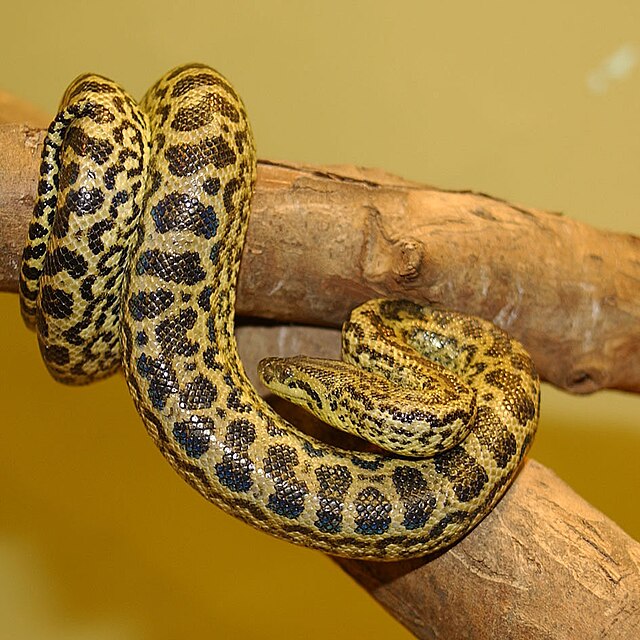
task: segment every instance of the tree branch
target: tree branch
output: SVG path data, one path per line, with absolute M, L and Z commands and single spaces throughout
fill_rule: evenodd
M 640 240 L 632 236 L 599 231 L 553 214 L 515 206 L 483 194 L 444 191 L 412 183 L 380 172 L 350 167 L 313 167 L 262 161 L 240 276 L 238 310 L 243 315 L 337 326 L 354 306 L 371 297 L 385 295 L 428 301 L 484 316 L 497 322 L 526 344 L 544 378 L 572 391 L 584 392 L 606 387 L 640 392 Z M 631 638 L 640 626 L 640 545 L 586 503 L 545 468 L 531 460 L 491 515 L 460 543 L 439 557 L 387 564 L 342 560 L 338 563 L 419 638 Z M 23 124 L 0 125 L 0 289 L 15 292 L 20 253 L 36 190 L 42 130 Z M 260 356 L 305 351 L 319 356 L 336 353 L 339 341 L 334 330 L 296 327 L 243 326 L 237 330 L 241 352 L 250 374 Z
M 569 391 L 583 393 L 607 387 L 640 392 L 640 238 L 602 231 L 554 214 L 516 206 L 484 194 L 444 191 L 412 183 L 382 172 L 350 167 L 314 167 L 262 161 L 259 165 L 257 186 L 240 274 L 237 309 L 240 314 L 310 324 L 340 325 L 353 307 L 375 296 L 403 297 L 465 311 L 491 320 L 525 343 L 543 379 Z M 0 249 L 6 257 L 0 268 L 0 290 L 15 290 L 19 257 L 36 190 L 42 131 L 23 125 L 0 125 L 0 223 L 4 229 Z

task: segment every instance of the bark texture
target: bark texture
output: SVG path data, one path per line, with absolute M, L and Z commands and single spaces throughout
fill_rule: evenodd
M 544 378 L 571 391 L 586 392 L 607 387 L 640 392 L 640 240 L 634 236 L 599 231 L 556 215 L 516 206 L 480 193 L 446 192 L 375 171 L 348 167 L 313 167 L 261 161 L 239 285 L 238 308 L 240 314 L 290 322 L 338 326 L 356 304 L 375 296 L 408 297 L 474 313 L 495 321 L 526 344 Z M 640 637 L 640 546 L 540 464 L 529 461 L 495 511 L 459 544 L 439 557 L 387 564 L 341 560 L 336 561 L 419 638 L 475 639 L 630 638 Z M 36 191 L 43 130 L 23 123 L 0 126 L 0 290 L 16 291 L 21 249 Z M 237 329 L 241 353 L 250 373 L 261 356 L 297 352 L 333 356 L 339 348 L 338 333 L 330 329 L 248 324 Z M 314 422 L 302 418 L 303 428 L 317 432 Z M 295 416 L 297 408 L 285 407 L 284 412 Z
M 316 167 L 261 161 L 238 287 L 238 313 L 245 315 L 311 324 L 340 325 L 353 307 L 373 297 L 403 297 L 464 311 L 492 320 L 523 342 L 531 354 L 542 377 L 560 387 L 580 394 L 607 387 L 640 392 L 640 237 L 601 231 L 555 214 L 517 206 L 480 193 L 445 191 L 409 182 L 382 172 L 351 167 Z M 42 131 L 28 125 L 0 125 L 0 222 L 4 231 L 0 246 L 6 258 L 0 269 L 0 290 L 15 290 L 19 257 L 36 191 Z

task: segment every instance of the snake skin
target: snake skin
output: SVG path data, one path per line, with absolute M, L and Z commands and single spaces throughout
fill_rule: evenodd
M 532 440 L 537 425 L 539 385 L 531 360 L 521 345 L 485 320 L 401 301 L 373 300 L 355 310 L 344 328 L 343 364 L 319 363 L 309 358 L 269 359 L 261 364 L 262 379 L 276 391 L 340 427 L 368 438 L 393 452 L 352 452 L 332 447 L 297 431 L 267 405 L 248 381 L 239 359 L 234 336 L 235 287 L 256 170 L 254 144 L 244 106 L 232 86 L 214 70 L 200 64 L 172 69 L 149 90 L 139 105 L 115 83 L 96 75 L 80 76 L 68 89 L 45 141 L 37 200 L 21 267 L 21 310 L 27 324 L 36 329 L 44 361 L 54 377 L 66 383 L 84 383 L 108 374 L 121 364 L 139 414 L 157 446 L 179 474 L 209 500 L 231 514 L 273 535 L 336 555 L 385 560 L 421 555 L 451 546 L 487 514 L 507 488 Z M 405 393 L 395 388 L 397 383 L 410 387 Z

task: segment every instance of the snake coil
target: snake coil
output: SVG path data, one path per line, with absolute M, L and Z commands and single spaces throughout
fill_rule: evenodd
M 112 81 L 97 75 L 82 75 L 70 85 L 45 140 L 37 200 L 21 267 L 21 310 L 27 324 L 36 329 L 44 361 L 54 378 L 78 385 L 109 374 L 121 365 L 140 416 L 155 443 L 177 472 L 211 502 L 258 528 L 285 539 L 336 555 L 387 560 L 420 555 L 450 546 L 485 516 L 506 490 L 530 444 L 537 426 L 539 382 L 530 358 L 522 346 L 488 321 L 402 301 L 372 300 L 355 310 L 343 330 L 343 363 L 303 358 L 263 360 L 260 373 L 266 385 L 336 426 L 371 440 L 387 452 L 356 453 L 329 446 L 297 431 L 268 406 L 248 381 L 238 356 L 234 335 L 235 287 L 256 170 L 254 143 L 243 103 L 226 79 L 209 67 L 189 64 L 166 73 L 138 103 Z

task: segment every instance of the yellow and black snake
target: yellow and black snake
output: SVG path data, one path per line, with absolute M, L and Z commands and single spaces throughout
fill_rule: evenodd
M 343 363 L 303 358 L 263 360 L 260 376 L 268 386 L 334 425 L 374 441 L 388 451 L 379 453 L 352 452 L 329 446 L 297 431 L 263 402 L 244 374 L 234 339 L 235 286 L 256 170 L 254 144 L 244 106 L 232 86 L 217 72 L 200 64 L 172 69 L 149 90 L 139 105 L 114 82 L 96 75 L 80 76 L 68 89 L 45 141 L 37 201 L 21 268 L 21 309 L 26 322 L 37 330 L 42 355 L 53 376 L 66 383 L 84 383 L 109 374 L 121 365 L 141 418 L 158 447 L 180 475 L 215 505 L 273 535 L 336 555 L 387 560 L 421 555 L 452 545 L 489 512 L 507 488 L 531 442 L 538 422 L 539 383 L 532 362 L 522 346 L 488 321 L 402 301 L 372 300 L 355 310 L 343 330 Z

